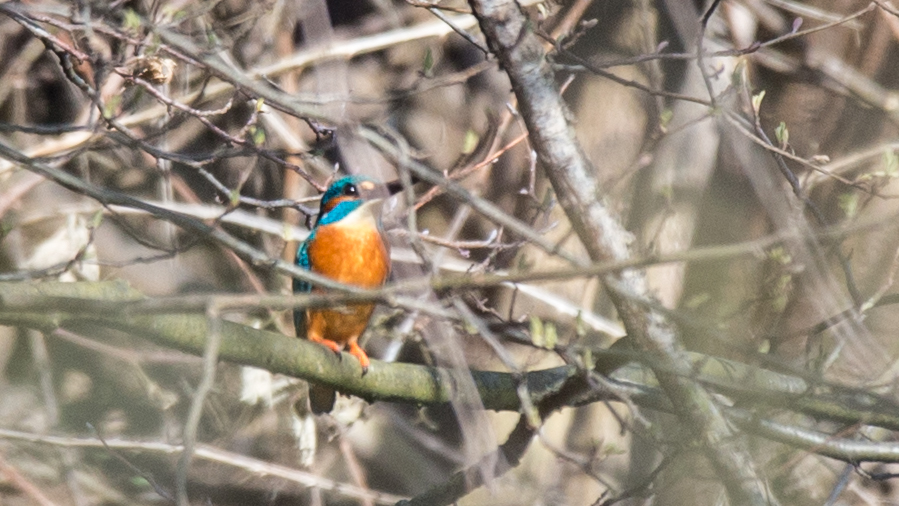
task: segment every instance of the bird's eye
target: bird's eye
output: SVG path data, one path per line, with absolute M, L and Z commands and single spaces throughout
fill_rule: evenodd
M 348 185 L 344 188 L 343 194 L 347 196 L 354 196 L 358 195 L 358 190 L 356 186 L 352 184 Z

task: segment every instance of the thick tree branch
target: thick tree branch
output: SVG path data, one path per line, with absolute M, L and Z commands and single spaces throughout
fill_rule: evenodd
M 372 401 L 400 401 L 421 404 L 447 403 L 453 395 L 454 373 L 448 369 L 373 360 L 368 373 L 362 377 L 357 361 L 348 358 L 340 359 L 328 349 L 308 341 L 224 321 L 220 329 L 219 359 L 261 368 L 338 387 L 341 391 Z M 143 301 L 143 296 L 123 282 L 100 283 L 0 283 L 0 324 L 51 331 L 60 327 L 87 333 L 98 328 L 112 328 L 199 356 L 203 354 L 210 321 L 204 314 L 142 314 L 128 312 L 128 302 Z M 516 378 L 507 373 L 474 371 L 473 376 L 486 408 L 497 410 L 519 410 Z M 560 388 L 577 370 L 569 365 L 526 375 L 528 389 L 535 401 Z M 98 302 L 92 312 L 90 300 Z
M 128 308 L 143 308 L 144 297 L 123 282 L 53 283 L 0 283 L 0 324 L 32 328 L 48 331 L 61 327 L 87 333 L 103 328 L 112 328 L 199 356 L 205 351 L 209 320 L 204 314 L 145 314 Z M 329 350 L 308 341 L 222 321 L 220 359 L 333 385 L 345 392 L 371 400 L 396 401 L 420 404 L 437 404 L 449 401 L 454 383 L 451 370 L 411 364 L 373 362 L 369 374 L 361 378 L 357 364 L 351 359 L 338 360 Z M 685 381 L 697 381 L 744 404 L 763 405 L 795 411 L 819 419 L 899 429 L 898 409 L 890 400 L 836 386 L 814 385 L 805 380 L 725 360 L 686 353 L 692 373 Z M 470 371 L 486 408 L 519 411 L 518 381 L 525 380 L 533 402 L 544 416 L 566 405 L 577 405 L 625 398 L 643 408 L 677 413 L 674 402 L 662 390 L 623 379 L 607 381 L 611 388 L 585 383 L 585 377 L 572 366 L 529 372 L 521 376 L 501 372 Z M 726 407 L 721 410 L 729 421 L 758 436 L 844 461 L 899 462 L 899 445 L 881 442 L 862 442 L 768 419 L 744 409 Z M 472 467 L 453 476 L 450 480 L 413 499 L 411 504 L 449 503 L 471 490 L 481 477 Z M 534 431 L 525 416 L 498 451 L 506 458 L 495 470 L 499 475 L 514 467 L 528 447 Z M 607 356 L 597 354 L 598 371 L 607 373 L 622 360 L 614 353 Z M 644 377 L 638 368 L 625 368 L 614 374 L 617 378 Z
M 200 311 L 178 314 L 171 304 L 158 304 L 170 312 L 161 314 L 141 293 L 119 282 L 40 283 L 0 283 L 0 324 L 49 331 L 62 327 L 86 332 L 99 327 L 119 329 L 169 348 L 176 348 L 198 356 L 204 353 L 209 319 Z M 413 364 L 387 363 L 375 360 L 369 374 L 360 378 L 358 366 L 352 359 L 338 360 L 333 353 L 314 343 L 225 321 L 221 329 L 220 359 L 332 385 L 347 393 L 371 400 L 432 404 L 447 402 L 451 394 L 452 380 L 448 370 Z M 874 394 L 837 385 L 816 384 L 808 380 L 766 370 L 732 361 L 691 353 L 684 353 L 691 373 L 684 380 L 694 381 L 742 403 L 788 410 L 818 419 L 899 430 L 899 408 L 891 400 Z M 614 391 L 593 384 L 578 395 L 565 398 L 569 406 L 628 397 L 636 406 L 670 412 L 674 406 L 655 386 L 637 383 L 645 375 L 636 366 L 616 370 L 610 383 L 616 387 Z M 472 374 L 486 409 L 519 411 L 518 381 L 514 374 L 473 370 Z M 534 403 L 538 404 L 557 394 L 579 372 L 572 365 L 529 372 L 522 375 Z M 595 350 L 596 372 L 609 374 L 629 358 L 640 360 L 646 357 L 622 355 L 620 350 L 605 351 Z M 209 304 L 223 311 L 233 307 L 234 298 L 209 296 Z M 282 307 L 286 305 L 272 297 L 258 299 Z M 742 410 L 737 419 L 746 421 L 748 414 Z
M 604 204 L 596 173 L 578 143 L 567 117 L 569 113 L 546 60 L 543 44 L 535 34 L 530 20 L 514 0 L 470 0 L 471 5 L 490 47 L 508 74 L 529 132 L 531 142 L 564 210 L 593 261 L 624 260 L 630 258 L 631 235 Z M 728 424 L 708 392 L 694 383 L 684 380 L 686 362 L 673 330 L 663 317 L 638 301 L 649 299 L 644 273 L 631 270 L 608 276 L 604 279 L 634 346 L 653 355 L 656 376 L 686 425 L 695 429 L 696 436 L 704 443 L 706 453 L 719 477 L 726 487 L 732 504 L 772 504 L 763 481 L 757 474 L 747 449 Z

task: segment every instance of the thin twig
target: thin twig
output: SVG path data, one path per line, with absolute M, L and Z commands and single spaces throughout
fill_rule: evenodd
M 467 41 L 478 49 L 487 57 L 489 57 L 489 52 L 482 44 L 463 28 L 455 23 L 456 22 L 443 13 L 440 9 L 433 7 L 429 7 L 428 9 L 432 14 L 452 28 L 452 30 L 461 36 Z
M 255 476 L 272 476 L 308 487 L 314 487 L 333 492 L 354 499 L 370 498 L 378 504 L 393 504 L 402 499 L 402 497 L 386 493 L 368 490 L 316 475 L 312 473 L 275 464 L 203 444 L 198 444 L 194 450 L 195 458 L 241 469 Z M 120 439 L 106 439 L 43 435 L 0 428 L 0 439 L 12 440 L 74 448 L 99 448 L 178 455 L 185 451 L 183 446 L 154 441 L 139 441 Z M 172 497 L 167 493 L 161 497 Z
M 40 488 L 23 475 L 0 454 L 0 472 L 11 485 L 19 490 L 25 495 L 41 506 L 56 506 L 56 503 L 52 501 L 42 492 Z
M 190 506 L 187 487 L 189 467 L 195 451 L 197 432 L 207 396 L 214 384 L 216 368 L 219 357 L 219 350 L 221 342 L 221 316 L 218 308 L 211 304 L 207 309 L 206 314 L 208 322 L 208 329 L 203 357 L 203 370 L 201 380 L 192 398 L 188 416 L 184 428 L 182 437 L 184 449 L 179 459 L 176 471 L 176 500 L 179 506 Z

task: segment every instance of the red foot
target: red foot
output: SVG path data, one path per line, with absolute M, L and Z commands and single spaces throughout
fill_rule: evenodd
M 314 342 L 318 343 L 328 348 L 334 352 L 339 356 L 342 350 L 340 346 L 335 342 L 327 339 L 315 337 L 310 336 L 310 340 Z
M 348 352 L 352 355 L 356 357 L 359 361 L 362 368 L 362 375 L 364 376 L 367 372 L 369 368 L 370 361 L 367 355 L 363 349 L 354 341 L 348 344 Z

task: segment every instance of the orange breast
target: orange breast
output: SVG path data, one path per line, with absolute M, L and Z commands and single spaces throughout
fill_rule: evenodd
M 308 252 L 313 271 L 340 282 L 367 288 L 373 288 L 383 285 L 389 273 L 389 253 L 378 229 L 367 224 L 353 225 L 343 225 L 338 222 L 317 229 L 315 239 L 310 246 Z
M 313 271 L 343 283 L 368 288 L 375 288 L 383 285 L 389 273 L 389 251 L 378 230 L 369 224 L 349 225 L 338 223 L 317 228 L 315 239 L 310 246 L 308 252 Z M 344 345 L 349 342 L 355 342 L 366 328 L 375 304 L 367 303 L 317 310 L 311 309 L 307 311 L 307 322 L 310 338 L 322 338 Z

